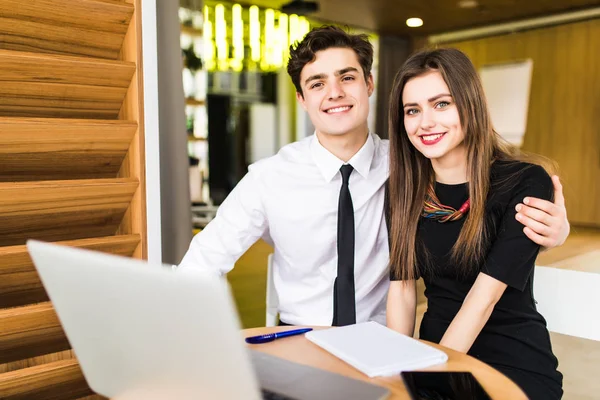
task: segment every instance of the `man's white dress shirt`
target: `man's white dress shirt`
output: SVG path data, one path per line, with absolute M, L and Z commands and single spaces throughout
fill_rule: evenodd
M 274 246 L 273 263 L 275 287 L 279 298 L 280 320 L 293 325 L 331 325 L 333 316 L 333 287 L 337 272 L 337 230 L 338 200 L 342 181 L 339 169 L 344 163 L 321 145 L 315 134 L 302 140 L 285 146 L 274 156 L 258 161 L 249 167 L 249 171 L 233 190 L 219 208 L 216 217 L 195 237 L 179 268 L 204 268 L 222 275 L 231 270 L 239 257 L 262 236 Z M 388 141 L 370 133 L 366 143 L 348 162 L 354 169 L 349 180 L 355 219 L 355 275 L 356 323 L 371 320 L 385 323 L 385 304 L 389 282 L 388 262 L 389 256 L 388 238 L 384 214 L 384 185 L 388 175 Z

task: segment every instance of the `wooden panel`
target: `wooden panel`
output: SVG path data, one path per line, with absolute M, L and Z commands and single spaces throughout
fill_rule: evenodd
M 25 245 L 4 247 L 0 248 L 0 307 L 13 307 L 49 300 L 33 264 Z M 115 236 L 59 242 L 58 244 L 99 251 L 124 256 L 131 256 L 141 241 L 140 235 L 127 235 L 125 236 Z
M 128 88 L 135 70 L 135 64 L 121 61 L 101 60 L 79 57 L 39 54 L 35 53 L 0 50 L 0 81 L 57 83 Z
M 14 0 L 2 0 L 0 6 L 0 48 L 11 50 L 80 55 L 112 59 L 117 59 L 134 7 L 126 3 L 89 0 L 64 0 L 59 2 L 52 0 L 32 0 L 25 2 Z
M 66 400 L 88 395 L 92 393 L 88 386 L 76 360 L 64 360 L 42 365 L 5 373 L 0 375 L 0 398 L 4 400 Z
M 64 179 L 105 178 L 115 177 L 121 166 L 137 128 L 137 123 L 128 121 L 16 118 L 0 117 L 0 181 L 14 181 Z
M 44 354 L 52 353 L 70 348 L 69 344 L 60 323 L 50 302 L 0 310 L 0 345 L 0 363 L 4 363 Z
M 136 79 L 131 84 L 119 115 L 119 119 L 126 120 L 133 120 L 138 122 L 139 128 L 132 141 L 126 158 L 119 173 L 120 177 L 134 177 L 140 180 L 140 189 L 132 200 L 131 207 L 125 215 L 119 228 L 118 234 L 125 234 L 147 232 L 146 222 L 145 185 L 144 125 L 143 92 L 143 70 L 141 37 L 141 0 L 126 0 L 129 4 L 136 4 L 136 11 L 131 20 L 129 28 L 124 41 L 122 50 L 119 58 L 124 61 L 135 62 L 137 66 Z M 133 256 L 137 258 L 147 258 L 147 237 L 143 234 L 141 245 Z
M 127 90 L 123 88 L 91 86 L 83 85 L 70 85 L 30 82 L 3 82 L 0 86 L 0 116 L 44 117 L 63 118 L 87 118 L 112 119 L 117 117 Z
M 138 187 L 138 181 L 134 179 L 100 179 L 96 180 L 56 181 L 9 183 L 0 183 L 0 207 L 3 211 L 0 215 L 0 246 L 20 245 L 30 238 L 47 241 L 70 240 L 111 235 L 115 233 L 124 214 L 130 204 L 132 198 Z
M 600 19 L 490 38 L 454 43 L 448 46 L 457 47 L 469 55 L 477 67 L 487 64 L 506 62 L 531 58 L 533 62 L 533 73 L 526 135 L 524 139 L 523 150 L 540 154 L 556 161 L 559 166 L 559 174 L 563 183 L 570 224 L 600 226 L 600 209 L 597 205 L 600 194 L 600 130 L 600 96 Z

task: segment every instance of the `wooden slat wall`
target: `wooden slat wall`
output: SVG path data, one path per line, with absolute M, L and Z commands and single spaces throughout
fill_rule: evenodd
M 0 5 L 0 399 L 17 399 L 98 399 L 87 386 L 62 330 L 25 247 L 26 239 L 33 238 L 139 258 L 146 258 L 145 192 L 141 34 L 141 0 L 1 0 Z
M 461 42 L 443 45 L 461 49 L 471 58 L 477 67 L 490 63 L 498 63 L 529 58 L 533 59 L 533 75 L 526 135 L 522 149 L 549 157 L 558 163 L 565 193 L 570 224 L 600 226 L 600 141 L 600 19 L 587 21 L 508 35 Z

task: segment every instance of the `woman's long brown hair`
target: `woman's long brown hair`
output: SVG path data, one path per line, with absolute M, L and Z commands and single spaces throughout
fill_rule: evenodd
M 409 80 L 432 71 L 438 71 L 446 83 L 457 107 L 462 128 L 465 134 L 464 143 L 467 153 L 467 168 L 468 188 L 471 205 L 458 239 L 453 248 L 451 256 L 467 275 L 476 269 L 484 256 L 485 220 L 484 209 L 490 186 L 490 169 L 493 159 L 515 160 L 514 150 L 502 140 L 493 128 L 482 85 L 474 66 L 465 54 L 455 49 L 438 49 L 425 51 L 412 55 L 396 75 L 390 98 L 389 126 L 390 148 L 390 169 L 389 192 L 390 216 L 390 261 L 393 274 L 403 280 L 415 279 L 418 275 L 416 253 L 418 224 L 429 183 L 435 179 L 430 160 L 423 156 L 410 142 L 404 124 L 404 112 L 402 98 L 404 87 Z

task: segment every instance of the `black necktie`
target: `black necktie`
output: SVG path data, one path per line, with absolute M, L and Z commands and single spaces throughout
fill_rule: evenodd
M 334 313 L 332 326 L 342 326 L 356 323 L 355 289 L 354 276 L 354 255 L 355 239 L 354 212 L 352 200 L 349 189 L 349 177 L 354 167 L 348 164 L 342 166 L 340 170 L 342 177 L 342 184 L 339 197 L 338 212 L 338 225 L 337 240 L 338 260 L 337 277 L 334 284 Z

